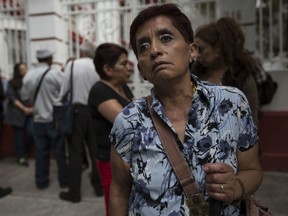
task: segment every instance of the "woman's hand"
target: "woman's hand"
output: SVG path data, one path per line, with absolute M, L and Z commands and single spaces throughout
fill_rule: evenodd
M 25 114 L 26 115 L 28 116 L 32 114 L 33 113 L 33 109 L 30 107 L 25 107 L 24 106 L 23 111 Z
M 228 204 L 235 200 L 235 194 L 237 182 L 237 178 L 232 167 L 224 163 L 208 163 L 204 165 L 204 170 L 206 174 L 205 179 L 206 184 L 205 186 L 209 196 L 217 200 L 222 201 L 226 204 Z

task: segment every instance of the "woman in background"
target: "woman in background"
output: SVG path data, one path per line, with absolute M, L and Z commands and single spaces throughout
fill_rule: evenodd
M 7 96 L 8 101 L 7 110 L 6 114 L 4 118 L 4 123 L 8 124 L 12 126 L 14 132 L 17 161 L 20 166 L 28 166 L 28 145 L 34 142 L 31 135 L 32 129 L 32 109 L 30 105 L 22 101 L 20 96 L 20 92 L 22 85 L 22 80 L 27 72 L 27 67 L 25 63 L 19 63 L 14 66 L 14 73 L 13 78 L 9 81 L 8 85 Z M 29 136 L 25 137 L 26 130 L 28 135 Z
M 259 70 L 258 65 L 250 53 L 248 53 L 244 46 L 245 40 L 245 35 L 240 26 L 234 18 L 230 17 L 222 17 L 214 23 L 203 25 L 196 29 L 195 42 L 198 46 L 199 54 L 197 60 L 192 67 L 192 73 L 196 74 L 200 79 L 226 86 L 238 87 L 246 96 L 253 114 L 253 117 L 256 123 L 258 122 L 258 114 L 259 108 L 258 93 L 256 81 Z
M 128 52 L 122 47 L 116 44 L 110 43 L 104 43 L 97 48 L 94 60 L 95 67 L 101 79 L 91 88 L 89 95 L 88 103 L 93 121 L 93 126 L 95 130 L 96 152 L 95 150 L 96 160 L 96 164 L 99 171 L 104 192 L 106 209 L 106 215 L 108 215 L 109 199 L 109 190 L 112 178 L 110 160 L 110 152 L 111 144 L 109 140 L 109 135 L 115 119 L 119 112 L 132 100 L 133 96 L 130 90 L 126 84 L 128 83 L 131 73 L 131 64 L 128 60 Z

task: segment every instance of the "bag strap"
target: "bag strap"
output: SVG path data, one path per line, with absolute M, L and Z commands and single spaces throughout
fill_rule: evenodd
M 70 102 L 72 105 L 73 100 L 72 102 L 73 98 L 73 73 L 74 63 L 74 59 L 71 64 L 71 68 L 70 79 Z
M 195 181 L 195 179 L 189 167 L 187 162 L 184 158 L 177 145 L 175 138 L 168 127 L 164 122 L 157 114 L 151 106 L 152 104 L 152 96 L 150 95 L 148 96 L 147 97 L 147 102 L 151 117 L 163 146 L 169 160 L 182 187 L 187 198 L 191 197 L 193 194 L 198 193 L 198 190 Z
M 40 89 L 40 87 L 45 76 L 51 68 L 49 66 L 48 68 L 44 73 L 41 78 L 36 89 L 36 91 L 34 95 L 33 101 L 33 105 L 34 105 L 38 94 Z
M 70 86 L 69 86 L 67 91 L 64 96 L 61 97 L 61 99 L 62 103 L 67 102 L 69 103 L 67 104 L 72 104 L 73 100 L 73 74 L 74 60 L 72 60 L 70 70 L 70 76 L 69 80 L 70 82 Z

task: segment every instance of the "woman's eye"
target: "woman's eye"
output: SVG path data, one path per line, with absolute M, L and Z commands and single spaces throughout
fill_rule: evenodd
M 147 43 L 142 43 L 139 48 L 139 53 L 142 53 L 149 49 L 150 46 L 149 43 L 145 42 Z
M 165 34 L 160 36 L 160 40 L 163 42 L 168 42 L 172 40 L 174 38 L 172 36 L 168 34 Z

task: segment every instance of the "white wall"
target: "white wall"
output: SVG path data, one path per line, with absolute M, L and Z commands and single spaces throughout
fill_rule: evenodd
M 53 62 L 58 64 L 62 64 L 66 62 L 68 52 L 66 43 L 67 41 L 66 24 L 62 17 L 60 0 L 38 1 L 40 0 L 26 0 L 27 26 L 27 41 L 28 63 L 28 67 L 38 62 L 35 55 L 37 48 L 48 48 L 54 52 L 53 58 Z

